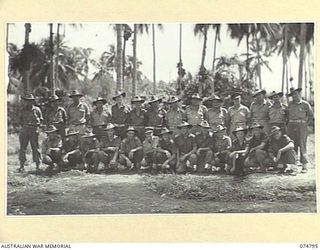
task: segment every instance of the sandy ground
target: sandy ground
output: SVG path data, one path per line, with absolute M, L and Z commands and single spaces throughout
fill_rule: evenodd
M 28 154 L 29 164 L 26 168 L 26 173 L 17 173 L 18 163 L 16 150 L 12 145 L 17 145 L 16 136 L 8 137 L 8 156 L 7 215 L 50 215 L 73 214 L 127 214 L 178 213 L 232 213 L 241 212 L 245 213 L 272 212 L 297 212 L 312 213 L 316 212 L 316 196 L 314 140 L 314 136 L 310 135 L 308 143 L 309 158 L 311 162 L 308 173 L 293 176 L 274 174 L 252 174 L 245 177 L 236 177 L 225 175 L 206 176 L 192 175 L 162 175 L 114 174 L 110 175 L 102 174 L 88 174 L 75 170 L 60 173 L 51 177 L 36 175 L 32 173 L 34 166 L 30 160 L 32 155 Z

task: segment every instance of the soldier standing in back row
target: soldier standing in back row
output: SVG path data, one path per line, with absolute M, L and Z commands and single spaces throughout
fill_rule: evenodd
M 91 113 L 90 119 L 90 123 L 92 127 L 92 131 L 95 135 L 96 133 L 96 138 L 100 141 L 101 138 L 105 133 L 104 129 L 111 120 L 111 115 L 105 108 L 104 110 L 104 106 L 107 102 L 105 98 L 98 97 L 94 102 L 93 100 L 93 104 L 95 107 Z
M 292 96 L 292 100 L 288 106 L 288 120 L 289 118 L 287 129 L 287 133 L 290 138 L 294 141 L 295 149 L 296 153 L 298 151 L 298 147 L 300 147 L 300 161 L 302 164 L 302 173 L 307 172 L 307 164 L 308 162 L 306 154 L 308 126 L 308 123 L 312 121 L 314 117 L 312 109 L 309 103 L 301 98 L 301 94 L 302 88 L 296 89 L 290 89 L 291 93 L 287 96 Z
M 127 124 L 135 128 L 137 132 L 137 135 L 142 142 L 145 138 L 145 133 L 144 135 L 145 128 L 144 130 L 145 124 L 145 116 L 146 110 L 142 108 L 142 104 L 144 103 L 144 99 L 140 98 L 139 96 L 135 96 L 131 101 L 131 103 L 133 106 L 132 110 L 128 113 L 127 120 Z
M 271 103 L 265 99 L 266 90 L 259 90 L 255 92 L 253 96 L 256 99 L 251 104 L 250 108 L 250 112 L 251 124 L 255 122 L 259 123 L 264 126 L 264 131 L 268 134 L 270 130 L 269 121 L 269 109 L 271 105 Z
M 81 142 L 82 140 L 81 135 L 85 134 L 86 128 L 86 123 L 88 123 L 90 119 L 90 116 L 89 109 L 86 103 L 80 101 L 80 98 L 84 95 L 75 90 L 68 96 L 72 99 L 72 103 L 67 107 L 67 113 L 69 128 L 79 131 L 79 138 Z
M 165 121 L 166 111 L 163 109 L 159 107 L 159 105 L 162 100 L 162 98 L 158 98 L 154 96 L 151 96 L 151 97 L 148 103 L 149 103 L 150 107 L 147 110 L 145 116 L 145 122 L 146 126 L 153 127 L 154 127 L 154 133 L 155 135 L 159 135 L 163 126 L 165 125 Z
M 47 119 L 48 121 L 48 125 L 53 125 L 58 129 L 58 133 L 61 137 L 63 143 L 65 140 L 65 132 L 66 128 L 67 116 L 65 109 L 61 106 L 61 98 L 56 95 L 54 95 L 49 98 L 48 103 L 50 106 Z
M 241 94 L 239 93 L 235 93 L 231 95 L 232 102 L 233 100 L 234 105 L 228 109 L 228 115 L 229 133 L 232 138 L 235 139 L 235 136 L 231 133 L 238 127 L 242 127 L 246 128 L 248 124 L 248 120 L 250 115 L 249 109 L 245 106 L 241 104 Z
M 40 165 L 41 155 L 39 145 L 39 127 L 43 119 L 41 111 L 39 107 L 35 106 L 35 99 L 32 94 L 28 94 L 22 97 L 23 103 L 22 102 L 23 107 L 19 115 L 19 123 L 22 127 L 19 134 L 20 150 L 19 152 L 20 168 L 17 170 L 21 172 L 24 171 L 24 166 L 26 159 L 26 151 L 29 141 L 32 149 L 33 160 L 36 164 L 37 171 Z
M 203 105 L 201 103 L 202 99 L 198 93 L 195 94 L 191 96 L 191 105 L 188 105 L 186 108 L 186 115 L 187 121 L 191 126 L 190 132 L 194 134 L 201 131 L 200 127 L 197 125 L 199 124 L 204 120 L 205 120 L 207 113 L 207 108 Z
M 187 119 L 186 116 L 185 112 L 180 108 L 179 107 L 179 103 L 181 100 L 174 96 L 173 96 L 168 100 L 167 104 L 169 107 L 168 111 L 167 111 L 165 119 L 166 123 L 166 126 L 171 130 L 174 135 L 178 134 L 180 130 L 176 128 L 178 127 L 177 126 Z
M 122 139 L 124 139 L 126 135 L 126 131 L 127 127 L 126 123 L 128 114 L 129 112 L 129 108 L 123 104 L 123 98 L 125 98 L 126 94 L 125 92 L 119 92 L 112 98 L 116 103 L 112 106 L 111 111 L 112 114 L 111 121 L 116 127 L 116 135 L 117 135 Z
M 278 92 L 273 91 L 269 96 L 269 99 L 273 101 L 273 102 L 269 109 L 269 119 L 270 117 L 269 123 L 271 127 L 273 126 L 277 126 L 281 128 L 283 133 L 286 129 L 287 117 L 288 113 L 287 112 L 287 106 L 284 104 L 280 102 L 280 100 L 283 95 L 283 93 L 281 92 L 276 93 Z
M 218 96 L 216 95 L 212 95 L 214 96 L 210 96 L 206 101 L 208 102 L 209 107 L 207 112 L 206 119 L 211 127 L 214 128 L 218 127 L 217 126 L 217 125 L 221 125 L 225 127 L 227 127 L 227 117 L 228 113 L 226 109 L 222 107 L 223 100 Z

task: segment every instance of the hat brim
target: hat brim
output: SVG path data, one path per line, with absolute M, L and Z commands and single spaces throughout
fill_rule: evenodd
M 214 131 L 213 130 L 213 134 L 215 134 L 222 131 L 226 131 L 226 128 L 222 129 L 221 129 Z
M 201 101 L 203 99 L 201 98 L 195 97 L 191 97 L 191 100 L 197 100 Z
M 259 128 L 263 129 L 264 127 L 265 126 L 262 125 L 258 126 L 250 127 L 249 129 Z
M 199 127 L 204 128 L 210 129 L 212 127 L 208 126 L 205 126 L 198 124 Z
M 76 97 L 81 97 L 85 95 L 81 94 L 72 94 L 74 95 L 69 95 L 69 98 Z
M 177 126 L 178 129 L 181 129 L 185 127 L 188 128 L 192 128 L 193 126 L 189 124 L 190 125 L 187 125 Z
M 253 94 L 253 97 L 255 97 L 260 94 L 266 95 L 266 91 L 265 90 L 261 90 L 263 91 L 260 91 L 256 93 Z
M 290 93 L 286 95 L 289 97 L 292 96 L 293 93 L 297 92 L 301 92 L 302 90 L 302 88 L 298 88 L 294 90 Z
M 95 105 L 99 102 L 103 102 L 103 106 L 104 105 L 108 102 L 107 101 L 106 99 L 100 99 L 102 100 L 97 100 L 93 101 L 94 106 Z
M 94 134 L 90 135 L 83 135 L 82 138 L 91 138 L 97 136 Z
M 279 97 L 283 97 L 283 92 L 280 92 L 273 94 L 268 97 L 270 99 L 271 99 L 275 96 L 278 95 Z
M 132 100 L 131 102 L 132 104 L 137 103 L 143 103 L 145 101 L 143 100 Z
M 162 100 L 162 98 L 160 98 L 147 102 L 150 104 L 157 102 L 161 102 Z
M 166 103 L 168 104 L 171 105 L 169 104 L 174 104 L 180 102 L 181 100 L 182 99 L 178 99 L 174 101 L 170 101 Z
M 158 135 L 171 134 L 174 132 L 170 130 L 168 131 L 162 132 Z
M 232 131 L 232 134 L 236 135 L 237 132 L 242 132 L 247 133 L 248 131 L 248 129 L 240 129 L 242 130 Z
M 115 126 L 113 127 L 105 128 L 104 131 L 109 131 L 107 130 L 115 129 L 117 127 Z
M 119 97 L 122 96 L 122 97 L 126 97 L 126 93 L 124 92 L 122 93 L 117 95 L 111 98 L 114 100 Z
M 74 133 L 66 134 L 66 138 L 67 137 L 79 134 L 79 132 L 72 132 Z
M 22 100 L 29 101 L 35 101 L 35 99 L 33 98 L 27 98 L 21 97 Z
M 53 133 L 58 132 L 58 129 L 54 129 L 56 130 L 45 131 L 46 134 L 50 134 Z
M 270 132 L 270 136 L 271 136 L 280 131 L 281 133 L 281 129 L 281 128 L 274 131 Z

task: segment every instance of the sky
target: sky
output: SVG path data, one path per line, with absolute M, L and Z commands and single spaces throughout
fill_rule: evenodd
M 157 81 L 163 80 L 167 82 L 177 79 L 177 72 L 176 65 L 179 59 L 179 23 L 164 23 L 162 31 L 156 29 L 156 71 Z M 84 23 L 82 28 L 74 28 L 69 25 L 64 25 L 61 31 L 65 31 L 66 45 L 71 46 L 77 46 L 94 49 L 91 56 L 92 59 L 98 59 L 102 52 L 107 51 L 110 44 L 116 44 L 116 35 L 110 23 Z M 193 74 L 198 72 L 201 61 L 203 43 L 203 39 L 199 36 L 195 36 L 193 30 L 194 24 L 190 23 L 183 23 L 182 28 L 182 60 L 185 69 Z M 140 70 L 152 81 L 153 70 L 152 37 L 150 28 L 149 34 L 138 35 L 137 42 L 137 57 L 142 63 Z M 280 91 L 282 79 L 282 57 L 277 55 L 267 58 L 272 71 L 271 73 L 266 67 L 262 67 L 262 80 L 263 88 L 269 91 Z M 224 56 L 230 57 L 236 54 L 240 56 L 241 54 L 246 52 L 245 38 L 239 45 L 237 41 L 230 38 L 226 25 L 223 25 L 221 31 L 221 42 L 217 44 L 217 57 Z M 10 26 L 8 36 L 8 42 L 22 47 L 24 42 L 24 23 L 16 23 Z M 30 42 L 39 42 L 40 40 L 49 36 L 49 27 L 48 23 L 31 23 L 32 29 L 30 36 Z M 205 62 L 205 66 L 208 70 L 212 68 L 214 38 L 214 32 L 211 28 L 208 34 L 207 49 L 207 54 Z M 293 87 L 297 87 L 298 71 L 298 58 L 293 55 L 290 60 L 291 66 L 291 75 L 294 79 L 293 83 Z M 127 41 L 126 53 L 132 56 L 132 40 Z M 89 78 L 93 76 L 94 69 L 89 69 Z M 56 29 L 56 24 L 54 24 L 54 32 Z

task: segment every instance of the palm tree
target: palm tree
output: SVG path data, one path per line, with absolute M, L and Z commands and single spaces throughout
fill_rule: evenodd
M 196 24 L 194 27 L 194 33 L 195 35 L 199 35 L 204 37 L 203 43 L 202 54 L 201 60 L 200 69 L 204 68 L 204 64 L 206 55 L 207 41 L 207 36 L 208 30 L 210 26 L 210 24 Z
M 307 27 L 306 23 L 301 23 L 300 26 L 300 46 L 299 63 L 298 81 L 298 87 L 302 89 L 303 79 L 304 68 L 305 56 L 306 36 Z
M 123 70 L 125 69 L 126 61 L 126 42 L 128 41 L 132 34 L 132 30 L 130 26 L 127 24 L 122 24 L 123 26 Z M 124 73 L 123 76 L 121 77 L 123 77 L 122 81 L 124 82 Z
M 122 90 L 123 87 L 122 82 L 122 76 L 123 72 L 122 63 L 123 58 L 122 49 L 122 25 L 120 24 L 116 24 L 117 46 L 116 45 L 117 50 L 116 57 L 116 90 L 118 91 Z
M 215 68 L 216 52 L 217 41 L 221 42 L 220 35 L 221 24 L 212 24 L 211 26 L 214 31 L 215 31 L 214 44 L 213 58 L 212 65 L 212 74 L 213 76 L 211 89 L 212 91 L 212 95 L 214 92 L 214 80 Z
M 156 53 L 155 36 L 155 26 L 156 25 L 152 24 L 152 38 L 153 54 L 153 92 L 155 95 L 156 91 Z M 163 25 L 161 24 L 157 24 L 157 27 L 159 30 L 163 30 Z
M 136 52 L 137 46 L 137 35 L 139 34 L 143 34 L 144 32 L 148 34 L 149 32 L 149 24 L 134 24 L 134 30 L 133 35 L 134 33 L 133 44 L 133 70 L 132 89 L 132 96 L 134 96 L 136 95 L 136 91 L 137 73 L 137 50 Z

